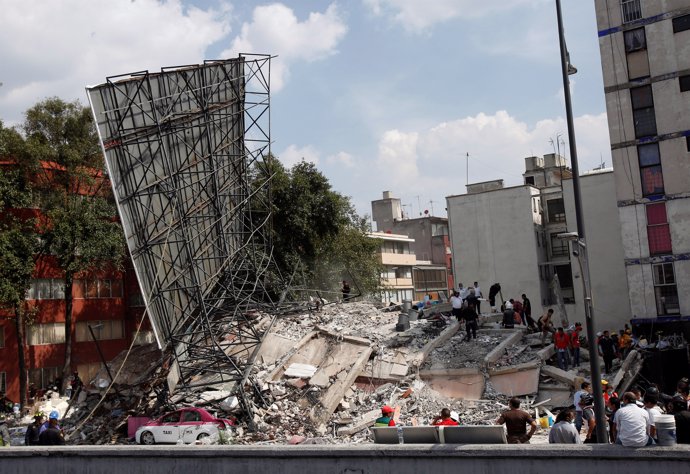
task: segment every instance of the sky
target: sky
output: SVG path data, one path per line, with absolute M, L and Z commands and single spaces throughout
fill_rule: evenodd
M 445 215 L 446 196 L 465 193 L 465 184 L 503 178 L 505 186 L 522 184 L 525 157 L 559 151 L 569 159 L 567 130 L 557 31 L 555 0 L 288 0 L 273 3 L 245 0 L 0 0 L 0 117 L 6 126 L 21 124 L 24 112 L 38 101 L 55 96 L 88 104 L 84 87 L 105 82 L 105 77 L 145 70 L 155 72 L 164 67 L 202 63 L 205 59 L 233 58 L 239 53 L 272 54 L 271 83 L 272 151 L 288 168 L 303 159 L 315 163 L 337 192 L 349 196 L 361 215 L 371 214 L 371 203 L 388 190 L 401 199 L 406 216 Z M 579 165 L 582 172 L 611 161 L 594 6 L 594 1 L 562 0 L 566 39 L 571 60 L 579 72 L 570 79 Z

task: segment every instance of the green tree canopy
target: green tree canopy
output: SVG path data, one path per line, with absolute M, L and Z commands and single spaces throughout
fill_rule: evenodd
M 274 257 L 282 275 L 302 274 L 308 287 L 325 291 L 338 292 L 343 278 L 350 279 L 349 274 L 355 279 L 357 288 L 353 288 L 353 293 L 358 289 L 367 295 L 376 292 L 379 288 L 381 267 L 377 257 L 378 243 L 367 236 L 368 226 L 365 219 L 358 216 L 349 198 L 333 190 L 327 178 L 311 163 L 302 161 L 288 170 L 277 160 L 273 158 L 268 161 L 271 181 Z

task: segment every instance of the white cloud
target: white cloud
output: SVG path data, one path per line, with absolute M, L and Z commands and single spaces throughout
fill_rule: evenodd
M 560 152 L 569 158 L 567 147 L 567 127 L 564 118 L 543 119 L 531 127 L 512 116 L 507 111 L 498 111 L 491 115 L 481 113 L 477 115 L 439 124 L 421 132 L 404 132 L 393 130 L 385 132 L 380 139 L 376 164 L 380 172 L 377 178 L 377 186 L 395 191 L 399 194 L 420 194 L 441 202 L 445 196 L 464 193 L 466 180 L 466 153 L 469 153 L 469 183 L 503 178 L 506 186 L 521 184 L 525 157 L 536 155 L 540 156 L 554 151 L 548 140 L 561 134 L 566 144 Z M 610 162 L 610 149 L 606 113 L 596 115 L 584 115 L 575 119 L 576 141 L 581 172 L 598 165 L 601 156 Z
M 422 32 L 435 24 L 459 18 L 466 19 L 474 19 L 523 6 L 543 3 L 547 0 L 504 0 L 498 1 L 476 0 L 436 0 L 427 2 L 416 0 L 362 0 L 373 14 L 379 16 L 386 15 L 391 17 L 393 21 L 400 24 L 407 30 L 411 32 Z
M 348 168 L 354 168 L 356 165 L 353 155 L 343 151 L 333 154 L 326 157 L 325 161 L 330 165 L 338 166 Z
M 303 160 L 312 163 L 319 164 L 320 154 L 312 145 L 307 145 L 303 147 L 299 147 L 291 143 L 284 151 L 277 156 L 286 168 L 290 168 Z
M 231 47 L 222 53 L 225 58 L 241 53 L 260 53 L 273 54 L 278 56 L 271 64 L 271 75 L 272 89 L 276 91 L 281 89 L 287 80 L 291 64 L 298 61 L 313 61 L 323 59 L 336 53 L 338 45 L 347 32 L 347 27 L 340 15 L 336 4 L 331 4 L 324 13 L 312 12 L 305 21 L 300 22 L 292 9 L 282 4 L 276 3 L 271 5 L 255 7 L 251 22 L 242 24 L 240 35 L 233 40 Z
M 104 82 L 107 76 L 144 70 L 159 71 L 161 67 L 199 63 L 204 59 L 207 47 L 227 36 L 230 31 L 228 20 L 231 8 L 225 4 L 217 8 L 202 9 L 183 5 L 180 0 L 68 0 L 46 2 L 40 0 L 2 1 L 0 20 L 0 64 L 7 65 L 1 71 L 0 107 L 7 122 L 19 122 L 21 113 L 38 101 L 50 96 L 58 96 L 67 100 L 79 99 L 85 103 L 85 86 Z

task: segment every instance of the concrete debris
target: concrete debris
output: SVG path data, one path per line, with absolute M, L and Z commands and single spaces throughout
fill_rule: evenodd
M 542 350 L 540 335 L 527 334 L 524 328 L 505 330 L 497 327 L 501 315 L 481 316 L 477 338 L 467 342 L 463 324 L 449 317 L 449 308 L 436 308 L 420 320 L 409 320 L 409 330 L 397 333 L 398 313 L 360 302 L 323 305 L 317 310 L 282 317 L 276 321 L 260 349 L 252 370 L 257 385 L 242 387 L 254 402 L 252 420 L 243 419 L 238 394 L 209 375 L 195 381 L 196 390 L 168 394 L 166 380 L 174 364 L 152 346 L 138 346 L 130 353 L 114 387 L 100 402 L 105 391 L 98 380 L 110 382 L 105 372 L 97 374 L 96 383 L 85 388 L 71 407 L 63 423 L 71 444 L 107 444 L 132 442 L 128 433 L 128 419 L 139 422 L 141 417 L 157 417 L 168 411 L 185 406 L 203 407 L 218 417 L 239 417 L 232 438 L 233 444 L 323 444 L 371 442 L 369 431 L 384 404 L 393 407 L 401 425 L 426 425 L 446 407 L 458 412 L 463 424 L 492 424 L 507 407 L 510 396 L 528 396 L 529 404 L 541 400 L 546 410 L 565 405 L 570 398 L 573 386 L 582 380 L 582 372 L 565 372 L 549 365 L 553 357 L 552 345 Z M 269 327 L 270 315 L 257 314 L 256 327 Z M 115 374 L 125 357 L 123 353 L 109 366 Z M 232 356 L 245 358 L 250 351 L 239 348 Z

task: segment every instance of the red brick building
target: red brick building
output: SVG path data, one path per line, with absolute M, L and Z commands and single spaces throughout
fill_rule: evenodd
M 144 313 L 143 301 L 131 263 L 127 259 L 124 271 L 100 268 L 90 272 L 76 275 L 73 288 L 72 369 L 77 371 L 86 383 L 101 367 L 101 360 L 88 328 L 91 325 L 105 359 L 110 360 L 129 346 Z M 26 339 L 24 343 L 29 385 L 36 389 L 44 388 L 60 376 L 64 362 L 65 344 L 65 327 L 64 274 L 58 266 L 54 257 L 46 256 L 38 259 L 26 298 L 28 306 L 35 309 L 25 329 Z M 13 312 L 0 313 L 0 391 L 5 391 L 11 400 L 19 401 L 19 380 L 17 332 Z M 93 181 L 87 186 L 79 186 L 76 192 L 83 195 L 110 194 L 110 184 L 107 178 L 98 171 L 93 171 Z M 50 182 L 62 169 L 54 163 L 43 163 L 37 180 Z M 16 210 L 19 216 L 42 218 L 38 204 L 35 208 Z M 139 333 L 138 343 L 154 341 L 149 325 L 145 323 L 147 329 Z M 11 162 L 0 162 L 0 167 L 9 168 L 15 165 Z

